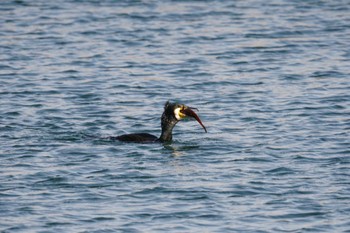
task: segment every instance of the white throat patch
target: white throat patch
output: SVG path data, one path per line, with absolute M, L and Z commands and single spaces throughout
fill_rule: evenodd
M 174 111 L 175 118 L 178 120 L 181 120 L 182 119 L 181 114 L 180 112 L 181 108 L 176 108 Z

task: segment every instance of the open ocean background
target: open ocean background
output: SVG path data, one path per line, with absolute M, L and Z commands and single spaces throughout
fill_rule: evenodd
M 0 232 L 289 232 L 350 232 L 350 0 L 329 1 L 317 0 L 226 1 L 222 0 L 195 1 L 113 0 L 100 1 L 66 0 L 52 1 L 2 0 L 0 4 Z M 199 109 L 199 115 L 209 131 L 206 135 L 196 121 L 180 122 L 174 129 L 173 144 L 131 144 L 109 141 L 104 137 L 136 132 L 160 134 L 160 117 L 166 100 L 177 101 Z

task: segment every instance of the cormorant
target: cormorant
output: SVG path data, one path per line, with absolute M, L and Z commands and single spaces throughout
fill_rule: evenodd
M 110 137 L 110 139 L 115 140 L 126 142 L 146 143 L 161 142 L 161 143 L 168 142 L 172 141 L 172 131 L 175 125 L 181 120 L 187 117 L 191 117 L 196 119 L 198 123 L 202 126 L 206 133 L 207 131 L 205 127 L 198 116 L 193 110 L 197 110 L 199 109 L 189 107 L 183 104 L 171 103 L 167 101 L 164 107 L 164 111 L 161 117 L 161 127 L 162 131 L 159 138 L 153 135 L 146 133 L 127 134 L 119 136 L 114 137 Z

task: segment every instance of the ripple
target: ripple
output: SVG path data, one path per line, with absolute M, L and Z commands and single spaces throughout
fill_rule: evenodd
M 349 43 L 349 6 L 344 2 L 289 2 L 278 0 L 272 2 L 246 1 L 157 1 L 153 2 L 131 1 L 68 1 L 54 2 L 5 1 L 0 7 L 2 29 L 0 33 L 0 113 L 0 191 L 0 231 L 95 232 L 131 231 L 170 232 L 292 232 L 314 231 L 345 232 L 349 227 L 349 116 Z M 198 108 L 201 119 L 209 130 L 205 135 L 193 121 L 180 121 L 174 129 L 174 141 L 168 145 L 157 144 L 137 145 L 111 141 L 106 138 L 124 133 L 147 132 L 159 135 L 162 109 L 166 100 L 175 100 Z

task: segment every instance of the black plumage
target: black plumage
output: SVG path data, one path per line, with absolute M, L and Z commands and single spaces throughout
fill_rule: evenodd
M 119 136 L 114 137 L 110 137 L 110 139 L 115 140 L 126 142 L 130 142 L 141 143 L 168 142 L 172 141 L 172 133 L 173 129 L 178 122 L 183 119 L 187 117 L 192 117 L 196 119 L 201 125 L 204 129 L 206 133 L 207 132 L 205 127 L 195 112 L 189 107 L 185 105 L 176 103 L 171 103 L 168 101 L 164 107 L 164 111 L 161 117 L 161 127 L 162 131 L 159 138 L 153 135 L 146 133 L 141 133 L 127 134 Z

